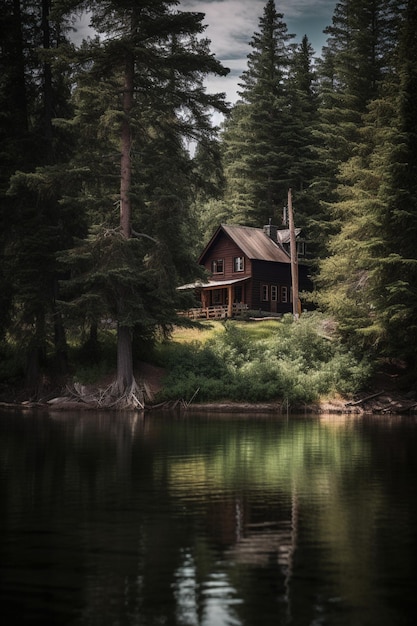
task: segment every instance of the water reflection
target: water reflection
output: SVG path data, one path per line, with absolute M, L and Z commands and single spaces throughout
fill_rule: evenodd
M 168 624 L 209 626 L 267 624 L 395 625 L 413 623 L 417 605 L 413 587 L 417 568 L 417 515 L 415 499 L 417 427 L 414 418 L 267 417 L 188 415 L 184 418 L 114 414 L 15 414 L 0 414 L 0 466 L 2 513 L 2 531 L 0 540 L 1 606 L 7 624 L 141 625 Z

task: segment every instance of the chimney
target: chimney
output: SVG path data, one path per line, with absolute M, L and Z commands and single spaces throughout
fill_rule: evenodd
M 271 218 L 269 218 L 269 224 L 264 226 L 263 229 L 264 233 L 268 235 L 274 242 L 277 242 L 278 240 L 277 236 L 278 228 L 277 226 L 271 224 Z

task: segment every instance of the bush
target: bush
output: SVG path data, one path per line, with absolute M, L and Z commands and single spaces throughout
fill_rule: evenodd
M 88 365 L 79 365 L 74 372 L 73 377 L 74 382 L 78 382 L 85 385 L 89 385 L 94 384 L 99 382 L 106 376 L 114 372 L 114 367 L 110 365 L 105 361 L 101 361 L 100 363 Z
M 314 313 L 304 315 L 295 323 L 291 315 L 284 316 L 279 324 L 272 326 L 268 338 L 263 331 L 260 339 L 254 339 L 251 323 L 246 326 L 240 322 L 226 321 L 224 332 L 215 334 L 203 345 L 197 342 L 186 344 L 171 344 L 165 355 L 165 365 L 170 372 L 164 388 L 164 399 L 190 399 L 198 388 L 198 401 L 229 400 L 259 402 L 279 399 L 294 403 L 311 402 L 323 395 L 352 393 L 362 385 L 371 372 L 368 363 L 358 361 L 336 336 L 328 337 L 323 333 L 323 317 Z
M 0 388 L 4 388 L 6 391 L 10 388 L 19 386 L 23 382 L 24 378 L 25 363 L 24 362 L 21 351 L 12 349 L 12 347 L 5 344 L 0 346 Z

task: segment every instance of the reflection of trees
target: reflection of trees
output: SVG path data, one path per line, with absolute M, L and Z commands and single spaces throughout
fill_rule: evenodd
M 359 479 L 369 464 L 370 449 L 356 431 L 352 422 L 343 424 L 340 420 L 321 424 L 312 420 L 267 428 L 255 436 L 237 429 L 201 453 L 172 458 L 168 467 L 164 466 L 164 474 L 168 489 L 173 499 L 190 506 L 198 502 L 199 507 L 204 506 L 206 525 L 212 539 L 224 548 L 227 561 L 235 565 L 227 570 L 229 585 L 240 588 L 246 600 L 246 611 L 251 611 L 249 598 L 253 598 L 253 615 L 255 619 L 257 602 L 266 595 L 262 571 L 268 572 L 269 588 L 273 577 L 276 597 L 281 598 L 280 609 L 285 606 L 281 619 L 289 622 L 292 613 L 300 613 L 299 600 L 306 591 L 303 586 L 292 582 L 293 572 L 300 562 L 298 557 L 303 548 L 297 545 L 299 532 L 313 534 L 318 546 L 325 545 L 333 554 L 337 566 L 328 574 L 320 571 L 320 548 L 308 556 L 311 580 L 328 577 L 329 595 L 338 598 L 337 588 L 344 589 L 348 596 L 361 602 L 369 590 L 369 574 L 372 570 L 372 521 L 384 505 L 383 497 L 377 489 L 370 493 L 363 489 Z M 363 499 L 359 519 L 353 519 L 358 511 L 351 504 L 352 482 L 357 484 L 355 498 Z M 298 521 L 299 508 L 305 513 L 307 507 L 320 508 L 307 523 L 305 515 Z M 299 596 L 294 610 L 292 599 L 295 592 Z M 157 462 L 154 469 L 157 478 L 160 471 Z M 354 572 L 362 572 L 364 576 L 355 577 Z M 312 606 L 306 597 L 304 606 Z M 312 581 L 309 593 L 315 588 Z M 358 561 L 363 558 L 362 567 Z
M 170 459 L 168 477 L 171 492 L 177 497 L 184 498 L 205 494 L 205 497 L 219 490 L 237 489 L 242 483 L 247 488 L 261 487 L 266 490 L 279 490 L 284 493 L 292 494 L 294 483 L 299 489 L 307 491 L 328 489 L 330 481 L 354 461 L 359 462 L 366 456 L 366 449 L 360 438 L 356 436 L 353 429 L 342 430 L 323 428 L 316 421 L 309 424 L 302 422 L 287 428 L 284 423 L 281 428 L 267 428 L 256 435 L 235 430 L 232 435 L 228 429 L 227 435 L 209 450 L 205 449 L 199 453 L 188 456 L 185 452 L 181 457 Z M 160 470 L 156 465 L 155 470 L 157 476 Z M 181 430 L 176 437 L 181 437 Z
M 138 546 L 143 529 L 139 517 L 126 515 L 131 497 L 131 472 L 132 446 L 135 436 L 144 426 L 134 416 L 88 413 L 73 414 L 57 413 L 50 415 L 36 414 L 0 416 L 0 464 L 2 475 L 2 498 L 1 575 L 6 572 L 7 584 L 0 595 L 5 623 L 43 623 L 60 624 L 67 610 L 80 617 L 80 624 L 104 623 L 97 617 L 114 610 L 115 600 L 124 599 L 127 572 L 137 578 Z
M 413 442 L 392 426 L 376 426 L 364 420 L 265 420 L 261 422 L 238 420 L 182 420 L 105 415 L 57 416 L 25 419 L 0 433 L 0 463 L 7 482 L 0 486 L 5 507 L 3 542 L 10 531 L 23 533 L 10 552 L 1 553 L 13 563 L 17 577 L 9 579 L 17 586 L 27 555 L 59 568 L 55 580 L 38 572 L 22 578 L 29 590 L 40 584 L 64 603 L 61 589 L 73 589 L 72 600 L 79 624 L 98 624 L 97 615 L 124 616 L 120 623 L 175 623 L 179 625 L 239 623 L 260 624 L 260 605 L 263 623 L 311 624 L 331 614 L 332 607 L 369 606 L 371 612 L 377 600 L 373 586 L 379 567 L 386 570 L 388 560 L 399 572 L 412 539 L 409 521 L 417 516 L 405 468 L 412 466 Z M 402 529 L 403 539 L 384 537 L 384 551 L 380 544 L 381 516 Z M 375 473 L 374 459 L 390 468 L 393 476 L 383 483 Z M 399 489 L 407 506 L 400 513 L 391 506 Z M 29 527 L 47 530 L 41 537 L 22 532 Z M 49 603 L 50 622 L 54 621 L 54 607 Z

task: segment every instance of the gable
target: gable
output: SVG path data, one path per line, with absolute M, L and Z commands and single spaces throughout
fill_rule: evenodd
M 215 249 L 224 237 L 226 237 L 235 244 L 236 248 L 242 252 L 249 260 L 259 260 L 276 262 L 290 264 L 290 257 L 283 247 L 278 241 L 276 242 L 260 228 L 249 227 L 234 225 L 226 225 L 222 224 L 217 230 L 208 244 L 200 256 L 199 263 L 203 265 L 207 258 Z
M 201 255 L 199 261 L 202 265 L 206 261 L 216 257 L 220 258 L 224 256 L 242 255 L 242 251 L 238 245 L 220 228 L 217 231 Z

